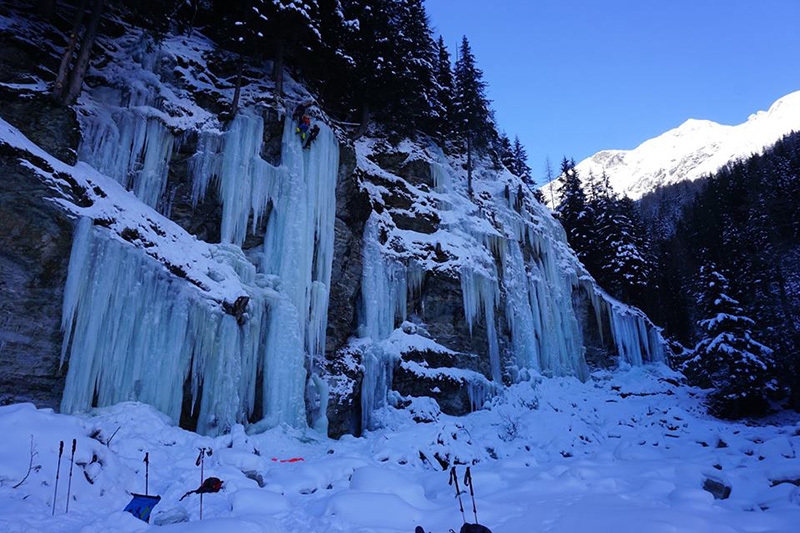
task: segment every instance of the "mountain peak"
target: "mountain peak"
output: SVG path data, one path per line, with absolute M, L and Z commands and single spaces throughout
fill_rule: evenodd
M 688 119 L 679 126 L 641 144 L 632 150 L 603 150 L 580 162 L 576 167 L 580 176 L 599 176 L 605 173 L 609 176 L 611 187 L 619 193 L 637 199 L 659 187 L 687 180 L 694 180 L 714 172 L 731 161 L 759 153 L 791 131 L 800 129 L 800 90 L 776 100 L 767 111 L 759 111 L 750 115 L 747 121 L 737 125 L 724 125 L 708 120 Z

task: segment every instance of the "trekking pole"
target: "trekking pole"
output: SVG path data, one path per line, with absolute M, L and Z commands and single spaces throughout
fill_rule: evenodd
M 144 462 L 146 466 L 146 485 L 145 496 L 149 495 L 149 452 L 146 453 L 143 463 Z
M 58 483 L 59 479 L 60 469 L 60 462 L 62 457 L 64 445 L 64 441 L 60 441 L 58 460 L 57 471 L 55 482 L 54 496 L 52 508 L 52 515 L 56 514 L 55 513 L 55 507 L 57 496 Z
M 469 486 L 473 507 L 473 512 L 475 520 L 476 525 L 478 522 L 475 499 L 474 496 L 473 481 L 471 475 L 470 467 L 467 465 L 464 481 L 465 486 Z
M 461 511 L 463 521 L 466 525 L 466 520 L 465 516 L 459 487 L 458 482 L 458 477 L 456 473 L 456 468 L 454 465 L 451 469 L 449 484 L 451 485 L 455 484 L 456 495 L 458 499 L 460 511 Z
M 201 479 L 200 486 L 202 487 L 204 480 L 204 458 L 206 449 L 204 448 L 200 448 L 200 452 L 196 461 L 196 466 L 200 466 L 201 472 Z M 200 496 L 200 509 L 199 513 L 200 520 L 202 520 L 203 510 L 203 494 L 201 491 Z
M 66 508 L 65 512 L 69 513 L 68 512 L 69 506 L 69 502 L 71 490 L 72 472 L 73 474 L 74 457 L 76 449 L 76 439 L 73 439 L 71 456 L 70 463 L 70 468 L 69 475 L 67 499 L 66 504 Z

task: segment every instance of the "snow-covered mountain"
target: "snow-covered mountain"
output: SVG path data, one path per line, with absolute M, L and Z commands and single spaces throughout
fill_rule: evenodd
M 747 157 L 754 153 L 759 153 L 787 133 L 800 129 L 800 90 L 780 98 L 766 111 L 759 111 L 751 115 L 746 122 L 738 125 L 724 125 L 706 120 L 689 119 L 680 126 L 652 139 L 646 141 L 633 150 L 604 150 L 580 162 L 576 167 L 580 176 L 585 178 L 591 174 L 598 177 L 604 172 L 608 175 L 612 188 L 619 193 L 637 199 L 659 187 L 687 180 L 694 180 L 714 172 L 731 161 Z

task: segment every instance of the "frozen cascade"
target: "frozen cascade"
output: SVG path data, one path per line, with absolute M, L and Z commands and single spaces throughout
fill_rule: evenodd
M 264 368 L 264 412 L 268 425 L 285 422 L 296 425 L 303 416 L 303 386 L 305 369 L 316 370 L 316 362 L 324 351 L 333 252 L 335 209 L 335 190 L 338 171 L 339 148 L 333 131 L 319 120 L 320 132 L 311 149 L 303 149 L 290 120 L 285 120 L 282 137 L 281 165 L 275 167 L 261 158 L 264 123 L 261 115 L 251 110 L 241 110 L 227 132 L 204 132 L 189 166 L 193 179 L 193 202 L 203 199 L 212 181 L 217 186 L 223 206 L 221 241 L 242 245 L 248 230 L 255 231 L 270 207 L 259 268 L 262 273 L 278 277 L 280 298 L 272 302 L 267 339 L 269 355 Z M 314 426 L 324 426 L 327 421 L 317 420 Z
M 405 321 L 408 284 L 404 265 L 398 261 L 391 261 L 383 256 L 379 239 L 379 223 L 377 215 L 373 213 L 367 222 L 364 230 L 363 247 L 362 299 L 359 315 L 359 336 L 368 340 L 362 356 L 364 369 L 361 396 L 362 418 L 362 429 L 373 429 L 373 414 L 375 410 L 387 405 L 388 395 L 392 381 L 392 372 L 395 360 L 382 349 L 380 341 L 385 340 L 392 333 L 398 320 Z
M 320 133 L 311 149 L 303 150 L 290 120 L 285 121 L 282 139 L 281 165 L 276 167 L 261 159 L 261 147 L 264 128 L 263 117 L 251 111 L 244 110 L 239 113 L 227 133 L 204 132 L 190 167 L 193 178 L 193 199 L 195 203 L 203 198 L 211 181 L 216 182 L 223 205 L 221 241 L 241 245 L 246 237 L 248 220 L 252 220 L 251 231 L 255 230 L 270 205 L 260 269 L 266 274 L 275 275 L 280 279 L 280 290 L 296 308 L 302 346 L 310 354 L 321 354 L 324 349 L 328 298 L 333 255 L 335 208 L 335 191 L 338 168 L 339 149 L 334 133 L 323 122 L 318 122 Z
M 243 111 L 226 134 L 203 134 L 199 147 L 208 149 L 193 160 L 195 201 L 201 198 L 214 179 L 222 194 L 225 242 L 212 248 L 212 257 L 233 267 L 250 296 L 246 320 L 242 326 L 215 304 L 201 297 L 191 286 L 168 275 L 161 264 L 84 220 L 76 230 L 64 300 L 64 341 L 62 362 L 69 356 L 69 370 L 61 408 L 69 412 L 131 399 L 152 404 L 177 422 L 181 416 L 184 388 L 188 377 L 195 408 L 199 408 L 198 433 L 221 433 L 235 423 L 246 423 L 255 410 L 259 386 L 263 391 L 260 407 L 264 417 L 260 427 L 286 423 L 297 427 L 307 425 L 305 387 L 312 383 L 322 405 L 328 394 L 314 374 L 316 360 L 324 351 L 333 246 L 336 180 L 338 173 L 338 144 L 332 131 L 324 123 L 314 146 L 303 151 L 289 120 L 284 129 L 281 166 L 275 167 L 259 158 L 264 119 Z M 240 248 L 250 215 L 256 220 L 264 214 L 268 203 L 272 205 L 259 267 L 249 262 Z M 324 404 L 315 410 L 314 428 L 326 428 Z
M 122 109 L 110 114 L 113 120 L 92 116 L 82 118 L 82 140 L 78 150 L 79 159 L 118 181 L 127 189 L 132 191 L 143 202 L 155 208 L 166 188 L 168 168 L 174 145 L 174 137 L 159 118 L 148 117 L 137 109 Z
M 645 316 L 638 312 L 614 300 L 609 296 L 590 286 L 585 288 L 590 292 L 598 323 L 599 329 L 602 335 L 607 325 L 617 349 L 621 362 L 636 366 L 651 361 L 664 361 L 666 357 L 664 343 L 655 327 L 649 324 Z
M 280 167 L 275 168 L 260 157 L 264 128 L 263 118 L 247 110 L 242 110 L 236 116 L 227 132 L 205 131 L 201 133 L 197 152 L 190 161 L 190 171 L 193 181 L 193 200 L 195 204 L 204 197 L 211 182 L 215 180 L 223 208 L 221 224 L 221 242 L 241 245 L 245 239 L 248 228 L 248 220 L 252 217 L 252 232 L 263 218 L 269 199 L 278 195 L 275 190 L 285 181 Z
M 253 408 L 256 375 L 259 362 L 263 357 L 263 345 L 260 341 L 265 293 L 255 290 L 250 294 L 252 314 L 245 327 L 239 327 L 235 319 L 199 295 L 193 287 L 172 277 L 161 264 L 102 229 L 92 225 L 92 219 L 80 220 L 76 231 L 65 289 L 62 327 L 65 333 L 62 355 L 62 365 L 69 353 L 69 366 L 61 408 L 65 412 L 81 411 L 96 405 L 108 405 L 123 401 L 140 401 L 153 405 L 177 422 L 181 415 L 185 381 L 191 376 L 192 405 L 200 405 L 197 430 L 201 433 L 214 434 L 227 430 L 234 423 L 246 421 Z M 228 250 L 225 255 L 226 262 L 246 263 L 246 257 Z
M 525 198 L 519 196 L 522 187 L 507 187 L 507 194 L 496 194 L 490 207 L 499 233 L 465 226 L 466 232 L 483 244 L 484 256 L 474 256 L 461 266 L 461 285 L 466 319 L 471 332 L 475 321 L 483 315 L 487 328 L 488 352 L 493 381 L 500 383 L 501 369 L 498 342 L 498 331 L 508 331 L 517 369 L 530 369 L 550 375 L 572 375 L 585 380 L 588 375 L 582 331 L 573 299 L 581 289 L 589 294 L 601 331 L 608 333 L 623 362 L 632 365 L 664 360 L 664 342 L 657 329 L 639 312 L 617 303 L 597 288 L 566 247 L 563 229 L 535 205 L 525 208 Z M 435 186 L 452 183 L 451 170 L 433 154 L 436 161 L 430 164 Z M 495 311 L 503 300 L 505 324 L 496 324 Z M 495 262 L 500 264 L 500 273 L 495 267 Z
M 504 286 L 506 293 L 506 317 L 510 330 L 514 353 L 516 357 L 518 367 L 541 370 L 540 366 L 541 356 L 538 336 L 539 332 L 535 325 L 529 293 L 531 284 L 519 244 L 516 240 L 507 240 L 506 245 L 508 249 L 502 260 Z
M 556 261 L 557 255 L 550 240 L 538 233 L 534 233 L 532 245 L 535 252 L 535 259 L 529 262 L 529 285 L 527 293 L 537 341 L 539 361 L 539 369 L 551 375 L 572 375 L 585 380 L 589 373 L 584 357 L 583 340 L 580 326 L 573 307 L 572 296 L 573 284 L 578 282 L 574 275 L 567 275 Z
M 339 160 L 339 148 L 333 131 L 320 121 L 320 133 L 311 149 L 303 149 L 294 130 L 294 124 L 286 119 L 283 132 L 280 182 L 270 189 L 270 198 L 274 206 L 269 216 L 264 242 L 264 252 L 261 267 L 265 273 L 277 275 L 281 281 L 281 292 L 287 295 L 298 311 L 298 317 L 306 352 L 315 356 L 324 352 L 328 302 L 333 255 L 336 189 Z
M 486 323 L 486 331 L 488 343 L 490 364 L 492 379 L 498 384 L 502 383 L 502 376 L 500 362 L 499 346 L 495 321 L 495 310 L 499 304 L 500 298 L 500 292 L 496 272 L 493 272 L 489 275 L 485 275 L 465 265 L 462 269 L 460 279 L 463 297 L 464 308 L 470 332 L 471 334 L 475 322 L 482 313 Z
M 95 106 L 78 115 L 81 126 L 81 142 L 78 148 L 78 158 L 103 173 L 115 179 L 147 205 L 156 208 L 166 188 L 168 169 L 176 139 L 163 121 L 163 115 L 157 108 L 158 97 L 157 92 L 158 76 L 153 72 L 157 68 L 159 51 L 148 38 L 142 37 L 133 41 L 130 52 L 134 61 L 138 62 L 144 71 L 134 84 L 129 80 L 122 89 L 100 88 L 93 91 Z

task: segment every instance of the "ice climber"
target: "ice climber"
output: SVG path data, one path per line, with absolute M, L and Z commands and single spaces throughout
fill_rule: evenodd
M 305 140 L 311 123 L 310 117 L 304 114 L 301 120 L 296 129 L 296 133 L 300 133 L 301 137 L 301 140 Z
M 310 148 L 311 145 L 318 135 L 320 130 L 319 126 L 316 123 L 311 129 L 308 138 L 307 138 L 303 147 L 306 149 Z

